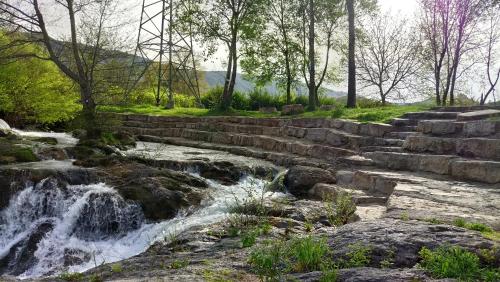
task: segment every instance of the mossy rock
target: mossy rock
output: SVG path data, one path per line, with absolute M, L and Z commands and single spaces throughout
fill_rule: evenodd
M 20 148 L 18 149 L 17 149 L 13 152 L 15 157 L 17 161 L 22 162 L 33 162 L 38 161 L 38 160 L 37 156 L 33 153 L 32 149 L 28 148 Z
M 31 148 L 27 147 L 22 147 L 18 145 L 20 144 L 15 144 L 13 140 L 10 140 L 6 138 L 0 138 L 0 156 L 2 156 L 0 163 L 4 164 L 8 164 L 18 162 L 34 162 L 39 160 L 37 156 L 36 156 Z

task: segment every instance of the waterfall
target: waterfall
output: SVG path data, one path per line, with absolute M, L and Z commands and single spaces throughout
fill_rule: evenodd
M 136 230 L 144 224 L 144 216 L 140 207 L 133 203 L 126 202 L 112 189 L 103 184 L 71 186 L 60 185 L 56 179 L 46 178 L 36 185 L 28 187 L 11 199 L 9 206 L 0 213 L 0 272 L 15 275 L 37 275 L 40 271 L 49 273 L 62 270 L 61 267 L 85 262 L 76 260 L 72 255 L 79 254 L 82 260 L 90 260 L 91 253 L 84 249 L 85 243 L 112 240 L 118 240 L 124 237 L 131 231 Z
M 55 178 L 47 178 L 36 185 L 27 187 L 12 198 L 8 207 L 0 212 L 0 275 L 5 274 L 14 275 L 20 278 L 31 278 L 57 274 L 64 271 L 81 272 L 105 263 L 110 263 L 126 259 L 146 251 L 153 242 L 168 240 L 171 234 L 177 234 L 193 227 L 204 226 L 222 221 L 227 215 L 228 206 L 258 193 L 262 193 L 268 182 L 248 176 L 233 186 L 226 186 L 207 180 L 210 186 L 210 196 L 201 203 L 200 207 L 189 213 L 181 213 L 176 218 L 158 223 L 147 223 L 139 206 L 126 201 L 113 189 L 104 184 L 67 186 L 61 185 Z M 277 196 L 277 194 L 269 194 L 265 197 Z

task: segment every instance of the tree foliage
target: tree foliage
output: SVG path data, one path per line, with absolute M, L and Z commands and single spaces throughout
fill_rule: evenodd
M 0 111 L 4 113 L 9 122 L 15 126 L 19 126 L 27 122 L 33 122 L 45 124 L 52 124 L 57 122 L 68 121 L 75 117 L 82 107 L 78 102 L 78 93 L 73 84 L 68 78 L 64 76 L 52 62 L 31 58 L 27 58 L 13 62 L 0 61 Z M 22 47 L 24 52 L 29 52 L 43 55 L 43 51 L 37 45 L 26 45 Z M 12 40 L 5 35 L 0 33 L 0 44 L 5 44 Z M 0 51 L 0 56 L 5 55 L 9 50 Z

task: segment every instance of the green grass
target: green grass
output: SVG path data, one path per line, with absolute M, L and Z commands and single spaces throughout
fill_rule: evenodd
M 478 231 L 479 232 L 485 237 L 492 240 L 496 241 L 500 241 L 500 232 L 494 230 L 489 226 L 485 224 L 476 222 L 468 222 L 464 219 L 460 218 L 457 218 L 453 223 L 455 226 L 463 228 L 474 231 Z
M 326 240 L 322 239 L 318 239 L 311 236 L 308 236 L 303 238 L 298 238 L 291 241 L 291 254 L 295 262 L 294 269 L 299 272 L 309 272 L 319 270 L 324 259 L 329 250 Z
M 420 266 L 430 273 L 432 277 L 440 279 L 449 278 L 453 278 L 462 281 L 497 281 L 500 277 L 500 271 L 490 267 L 482 268 L 479 257 L 475 254 L 470 252 L 459 247 L 454 246 L 452 247 L 441 247 L 435 250 L 431 250 L 424 247 L 419 253 L 421 259 Z
M 430 107 L 423 105 L 410 105 L 398 106 L 392 105 L 392 106 L 369 108 L 343 109 L 330 111 L 319 111 L 309 112 L 293 117 L 316 118 L 338 118 L 354 120 L 362 122 L 376 122 L 387 123 L 392 119 L 400 116 L 408 112 L 415 112 L 427 110 Z M 216 116 L 241 116 L 259 118 L 280 117 L 280 113 L 266 114 L 256 111 L 251 111 L 233 110 L 225 112 L 195 108 L 184 108 L 166 109 L 149 105 L 137 105 L 135 106 L 100 106 L 98 110 L 104 112 L 135 114 L 162 116 L 199 117 Z

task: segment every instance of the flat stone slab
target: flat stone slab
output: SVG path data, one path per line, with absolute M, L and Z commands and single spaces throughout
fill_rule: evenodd
M 351 183 L 359 188 L 371 186 L 370 191 L 379 191 L 384 187 L 388 191 L 393 187 L 387 203 L 387 217 L 401 218 L 404 212 L 412 219 L 426 220 L 435 219 L 450 223 L 457 218 L 463 218 L 469 221 L 480 222 L 490 225 L 496 230 L 500 230 L 500 185 L 494 185 L 434 179 L 427 178 L 425 174 L 405 172 L 390 172 L 371 170 L 356 171 Z
M 500 110 L 484 110 L 480 111 L 477 111 L 459 114 L 457 118 L 458 121 L 469 121 L 486 119 L 494 117 L 500 117 Z

